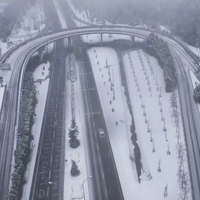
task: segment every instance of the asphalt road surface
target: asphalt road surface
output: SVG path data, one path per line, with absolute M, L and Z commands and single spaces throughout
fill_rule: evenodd
M 65 65 L 63 51 L 64 53 L 64 46 L 63 41 L 57 41 L 55 47 L 55 52 L 50 84 L 49 92 L 43 122 L 40 140 L 41 144 L 40 145 L 41 148 L 38 153 L 37 159 L 40 159 L 36 163 L 34 174 L 34 179 L 32 185 L 32 196 L 34 200 L 38 199 L 45 200 L 58 200 L 59 195 L 61 195 L 60 187 L 61 163 L 62 142 L 63 126 L 63 120 L 64 112 L 63 114 L 64 100 L 64 96 L 63 92 L 65 89 Z
M 200 165 L 200 137 L 199 114 L 197 106 L 194 102 L 193 95 L 192 90 L 188 88 L 193 88 L 192 84 L 190 80 L 189 73 L 187 73 L 182 69 L 184 69 L 183 64 L 178 56 L 174 50 L 172 50 L 172 53 L 174 57 L 174 59 L 178 67 L 178 71 L 181 75 L 181 80 L 179 77 L 179 94 L 181 98 L 181 104 L 183 119 L 183 124 L 185 131 L 185 135 L 187 147 L 187 152 L 189 164 L 190 172 L 190 178 L 192 190 L 193 200 L 199 200 L 200 198 L 200 171 L 199 173 Z
M 99 199 L 106 200 L 106 199 L 113 200 L 120 200 L 124 199 L 115 163 L 111 147 L 107 130 L 102 110 L 95 81 L 90 62 L 87 54 L 85 49 L 81 54 L 80 72 L 82 77 L 82 89 L 84 98 L 85 108 L 86 113 L 85 113 L 87 120 L 88 134 L 90 138 L 90 142 L 91 150 L 93 155 L 92 160 L 93 158 L 93 168 L 95 167 L 93 174 L 95 180 L 94 181 L 96 187 L 96 195 L 95 199 Z M 103 129 L 105 133 L 105 138 L 100 138 L 98 131 L 99 129 Z
M 75 53 L 76 57 L 79 57 L 79 69 L 81 77 L 81 83 L 85 108 L 85 115 L 87 126 L 88 137 L 90 145 L 91 161 L 92 163 L 93 177 L 91 180 L 93 181 L 95 194 L 94 200 L 122 200 L 124 199 L 118 175 L 113 155 L 103 114 L 93 73 L 90 61 L 86 52 L 86 47 L 85 49 L 81 37 L 76 36 L 72 38 L 73 49 Z M 75 23 L 71 19 L 69 13 L 71 12 L 63 12 L 69 9 L 68 5 L 62 1 L 62 11 L 65 18 L 67 22 L 68 27 L 76 27 Z M 106 138 L 100 138 L 98 132 L 101 127 L 105 132 Z M 76 55 L 80 54 L 80 56 Z
M 30 200 L 55 200 L 62 199 L 63 177 L 63 166 L 64 158 L 63 154 L 64 144 L 63 136 L 64 132 L 64 105 L 65 77 L 65 55 L 66 50 L 64 47 L 63 39 L 59 41 L 55 42 L 53 60 L 51 64 L 51 77 L 50 81 L 49 88 L 42 127 L 39 148 L 35 168 L 30 197 Z M 60 28 L 60 24 L 57 15 L 53 6 L 52 1 L 45 1 L 45 13 L 49 22 L 51 29 L 55 30 Z

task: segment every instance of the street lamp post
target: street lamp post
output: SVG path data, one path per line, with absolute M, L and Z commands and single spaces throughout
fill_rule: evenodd
M 83 194 L 84 200 L 85 200 L 85 194 L 84 187 L 84 183 L 89 179 L 93 177 L 91 176 L 88 177 L 83 181 L 82 186 L 83 190 Z

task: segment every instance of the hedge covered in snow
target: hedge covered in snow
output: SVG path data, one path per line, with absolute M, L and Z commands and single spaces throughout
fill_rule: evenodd
M 17 143 L 16 148 L 14 152 L 14 171 L 12 172 L 11 179 L 11 187 L 9 193 L 8 199 L 11 200 L 20 200 L 21 198 L 22 193 L 22 189 L 24 182 L 24 176 L 26 169 L 27 165 L 29 161 L 30 154 L 31 128 L 34 122 L 33 123 L 33 119 L 35 112 L 35 105 L 37 104 L 36 93 L 36 89 L 34 84 L 33 73 L 31 72 L 26 72 L 24 76 L 22 88 L 22 94 L 21 98 L 20 107 L 19 121 L 17 135 Z
M 172 92 L 176 87 L 178 83 L 178 76 L 174 65 L 174 61 L 168 46 L 165 41 L 158 37 L 156 34 L 150 33 L 148 37 L 145 42 L 145 46 L 144 50 L 149 54 L 152 56 L 156 57 L 156 58 L 158 61 L 163 70 L 165 83 L 166 83 L 166 92 Z
M 197 84 L 195 89 L 194 90 L 194 98 L 195 102 L 200 104 L 200 85 L 198 84 Z

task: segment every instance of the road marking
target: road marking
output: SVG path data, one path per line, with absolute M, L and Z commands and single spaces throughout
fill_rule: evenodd
M 91 112 L 87 113 L 89 112 L 85 113 L 85 115 L 91 115 L 102 114 L 102 112 L 100 111 L 96 111 L 98 112 Z
M 91 72 L 85 72 L 81 74 L 84 75 L 88 75 L 86 74 L 90 75 L 94 73 Z
M 102 165 L 101 159 L 100 155 L 98 155 L 99 157 L 100 165 Z M 95 135 L 96 135 L 96 134 L 95 133 Z
M 96 129 L 94 121 L 92 121 L 94 129 Z
M 104 172 L 102 171 L 101 171 L 104 182 L 105 180 Z
M 38 173 L 43 174 L 48 173 L 48 171 L 45 171 L 41 172 L 41 171 Z
M 48 185 L 47 192 L 47 198 L 49 195 L 49 187 Z
M 104 190 L 105 190 L 106 197 L 108 200 L 108 194 L 105 186 Z
M 97 89 L 95 88 L 86 88 L 88 89 L 85 88 L 81 90 L 84 92 L 87 91 L 92 91 Z
M 52 160 L 53 156 L 51 155 L 50 165 L 52 165 Z
M 99 151 L 99 147 L 98 143 L 96 144 L 97 146 L 98 151 Z
M 60 172 L 60 170 L 53 170 L 53 172 Z
M 50 181 L 51 173 L 51 168 L 49 171 L 49 179 Z

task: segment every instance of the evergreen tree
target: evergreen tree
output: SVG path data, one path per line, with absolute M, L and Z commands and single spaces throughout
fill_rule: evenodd
M 80 141 L 77 139 L 78 133 L 78 127 L 77 127 L 75 119 L 72 119 L 71 123 L 71 127 L 69 129 L 69 139 L 70 137 L 69 143 L 71 148 L 76 148 L 80 145 Z
M 71 175 L 74 177 L 78 176 L 80 173 L 80 169 L 79 171 L 78 166 L 74 160 L 72 160 L 72 166 L 71 171 Z

